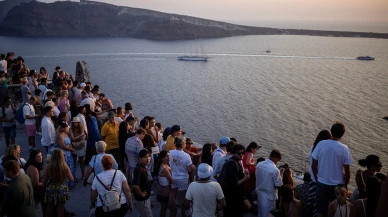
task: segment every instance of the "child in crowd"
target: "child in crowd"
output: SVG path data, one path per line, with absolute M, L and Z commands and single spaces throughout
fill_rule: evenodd
M 331 203 L 330 204 L 328 208 L 328 217 L 349 217 L 350 213 L 350 209 L 352 206 L 352 204 L 351 203 L 347 201 L 348 193 L 348 191 L 345 185 L 338 185 L 335 189 L 335 194 L 337 199 L 335 200 Z

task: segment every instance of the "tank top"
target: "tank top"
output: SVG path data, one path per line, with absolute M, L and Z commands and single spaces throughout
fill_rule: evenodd
M 168 181 L 167 177 L 162 177 L 160 176 L 163 169 L 166 169 L 164 166 L 160 168 L 158 177 L 159 183 L 161 186 L 169 186 L 169 179 Z
M 60 100 L 60 104 L 59 102 L 58 108 L 60 111 L 61 112 L 67 112 L 67 108 L 66 105 L 68 100 L 66 98 L 65 100 L 61 99 Z

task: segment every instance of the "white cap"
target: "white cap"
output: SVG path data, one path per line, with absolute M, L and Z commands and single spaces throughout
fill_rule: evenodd
M 81 87 L 85 87 L 87 85 L 84 83 L 82 83 L 78 86 Z
M 213 168 L 209 165 L 205 163 L 201 163 L 198 167 L 198 171 L 197 173 L 198 177 L 203 179 L 205 178 L 209 178 L 213 173 Z

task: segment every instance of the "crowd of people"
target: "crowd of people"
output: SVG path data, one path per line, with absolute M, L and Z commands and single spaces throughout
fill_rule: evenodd
M 318 135 L 309 152 L 310 168 L 304 175 L 303 184 L 295 186 L 291 168 L 287 164 L 277 165 L 282 159 L 281 150 L 272 150 L 266 158 L 256 158 L 261 145 L 253 141 L 245 146 L 232 137 L 224 136 L 216 143 L 206 143 L 202 147 L 194 146 L 193 139 L 185 137 L 181 127 L 177 125 L 163 129 L 162 124 L 157 122 L 155 117 L 147 116 L 141 118 L 134 115 L 129 102 L 121 107 L 115 107 L 109 98 L 101 92 L 98 85 L 92 86 L 91 82 L 78 82 L 57 66 L 51 80 L 44 66 L 37 72 L 27 68 L 22 57 L 14 58 L 13 52 L 0 57 L 0 100 L 2 104 L 0 115 L 7 151 L 1 159 L 0 216 L 19 217 L 48 216 L 74 216 L 71 207 L 64 207 L 76 182 L 82 181 L 83 186 L 91 188 L 90 207 L 95 216 L 124 216 L 136 209 L 142 217 L 153 217 L 151 197 L 155 183 L 157 188 L 154 193 L 160 206 L 159 216 L 178 216 L 208 217 L 212 216 L 239 217 L 250 211 L 261 217 L 324 217 L 382 217 L 387 213 L 388 185 L 381 171 L 382 163 L 377 155 L 369 155 L 359 161 L 360 166 L 367 167 L 364 171 L 360 170 L 354 175 L 357 188 L 351 193 L 347 187 L 352 175 L 349 168 L 353 161 L 350 149 L 340 142 L 346 131 L 345 125 L 338 122 L 333 124 L 330 130 L 322 130 Z M 19 120 L 24 123 L 27 135 L 29 157 L 27 161 L 20 157 L 20 146 L 15 144 L 16 125 Z M 19 84 L 22 98 L 21 107 L 17 109 L 7 92 L 8 84 Z M 36 149 L 36 135 L 40 136 L 40 141 L 45 150 Z M 81 176 L 76 177 L 78 164 Z

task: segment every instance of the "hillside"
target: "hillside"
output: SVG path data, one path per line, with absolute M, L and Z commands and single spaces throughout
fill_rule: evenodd
M 193 17 L 173 14 L 163 13 L 155 11 L 113 5 L 104 3 L 94 2 L 74 2 L 62 1 L 48 4 L 34 1 L 28 3 L 24 3 L 11 9 L 6 16 L 0 26 L 0 35 L 11 36 L 79 36 L 127 37 L 157 40 L 173 40 L 203 38 L 213 38 L 246 35 L 278 35 L 282 34 L 291 35 L 309 35 L 357 37 L 388 38 L 388 34 L 344 32 L 304 30 L 281 29 L 243 26 Z

